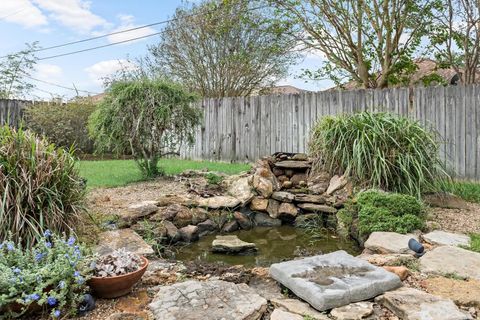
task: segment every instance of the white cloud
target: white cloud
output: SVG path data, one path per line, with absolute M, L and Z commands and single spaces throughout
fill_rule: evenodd
M 1 15 L 5 21 L 18 24 L 28 28 L 43 26 L 48 24 L 47 18 L 41 11 L 41 10 L 28 0 L 0 0 L 0 9 Z
M 117 71 L 121 70 L 123 68 L 130 70 L 134 69 L 136 66 L 131 62 L 127 60 L 123 59 L 117 60 L 109 60 L 101 61 L 91 66 L 86 68 L 85 70 L 90 78 L 94 83 L 98 85 L 102 85 L 104 78 L 113 74 Z
M 63 25 L 72 29 L 80 33 L 86 33 L 91 31 L 95 28 L 109 26 L 106 20 L 99 16 L 94 14 L 90 9 L 90 2 L 82 0 L 33 0 L 34 3 L 44 10 L 49 11 L 49 18 L 57 21 Z
M 40 63 L 36 65 L 36 69 L 35 76 L 36 77 L 42 80 L 50 81 L 53 79 L 58 79 L 63 75 L 63 71 L 62 68 L 57 65 Z
M 149 35 L 157 32 L 156 30 L 150 27 L 146 27 L 148 28 L 144 28 L 130 31 L 109 36 L 107 38 L 110 43 L 123 41 L 140 37 Z M 130 15 L 120 15 L 117 17 L 121 20 L 120 26 L 110 31 L 109 33 L 121 31 L 134 28 L 139 26 L 134 23 L 134 17 Z

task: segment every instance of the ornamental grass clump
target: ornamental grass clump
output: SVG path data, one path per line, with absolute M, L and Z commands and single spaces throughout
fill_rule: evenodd
M 322 117 L 314 127 L 309 147 L 312 154 L 317 160 L 316 167 L 322 167 L 332 172 L 342 172 L 347 174 L 359 183 L 366 187 L 378 188 L 383 190 L 410 194 L 419 197 L 423 192 L 437 190 L 437 182 L 449 178 L 438 155 L 440 140 L 439 134 L 423 127 L 416 121 L 388 113 L 377 113 L 363 112 L 361 113 Z
M 42 230 L 49 229 L 56 232 L 69 232 L 76 222 L 83 207 L 85 185 L 78 173 L 72 151 L 59 148 L 31 132 L 20 129 L 15 129 L 5 126 L 0 128 L 0 241 L 6 240 L 9 234 L 12 233 L 12 240 L 16 242 L 22 241 L 24 245 L 30 246 L 34 244 L 36 240 L 42 237 Z
M 81 245 L 77 243 L 74 237 L 60 237 L 47 230 L 42 238 L 31 248 L 24 248 L 21 243 L 14 242 L 10 239 L 0 243 L 0 319 L 7 319 L 18 318 L 26 314 L 36 312 L 44 312 L 55 318 L 63 318 L 70 315 L 75 315 L 87 289 L 86 282 L 89 278 L 91 273 L 89 252 Z

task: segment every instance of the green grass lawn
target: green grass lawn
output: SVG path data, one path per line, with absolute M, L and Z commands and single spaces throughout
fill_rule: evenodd
M 471 202 L 480 203 L 480 184 L 478 183 L 459 181 L 454 181 L 456 182 L 450 183 L 446 186 L 446 191 L 456 195 L 467 201 Z
M 143 181 L 143 178 L 139 169 L 133 160 L 102 160 L 100 161 L 80 161 L 79 164 L 80 175 L 87 179 L 87 184 L 88 188 L 105 187 L 110 187 L 123 186 L 133 182 Z M 189 169 L 193 169 L 197 170 L 207 168 L 211 171 L 216 171 L 228 174 L 236 174 L 250 169 L 250 165 L 237 163 L 235 164 L 218 162 L 200 161 L 195 161 L 175 159 L 161 159 L 158 166 L 162 167 L 167 175 L 175 175 Z

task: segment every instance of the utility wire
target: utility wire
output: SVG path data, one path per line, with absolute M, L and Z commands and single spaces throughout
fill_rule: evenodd
M 65 86 L 51 82 L 35 78 L 25 74 L 24 77 L 25 77 L 32 80 L 46 84 L 69 90 L 78 92 L 82 92 L 95 95 L 100 94 L 98 93 L 74 88 Z
M 15 15 L 26 10 L 28 8 L 25 8 L 27 7 L 23 8 L 14 12 L 11 13 L 4 16 L 0 17 L 0 20 L 3 20 L 7 18 Z

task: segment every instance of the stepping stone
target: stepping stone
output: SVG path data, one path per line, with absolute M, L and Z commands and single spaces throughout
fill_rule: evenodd
M 267 300 L 257 294 L 245 284 L 236 284 L 229 282 L 218 280 L 201 281 L 192 280 L 161 287 L 160 288 L 149 307 L 153 314 L 155 320 L 176 320 L 180 319 L 185 320 L 207 319 L 238 320 L 260 320 L 267 308 Z
M 274 310 L 270 316 L 270 320 L 303 320 L 304 318 L 303 316 L 278 309 L 274 309 Z
M 279 263 L 270 266 L 270 276 L 279 282 L 319 311 L 322 311 L 346 305 L 351 303 L 373 298 L 378 295 L 401 286 L 401 282 L 398 276 L 383 269 L 375 266 L 361 259 L 353 257 L 344 251 L 337 251 L 332 253 Z
M 388 292 L 381 296 L 376 298 L 375 301 L 382 304 L 393 312 L 398 317 L 403 320 L 462 320 L 473 319 L 470 315 L 460 311 L 453 301 L 441 298 L 425 292 L 415 289 L 405 287 L 394 291 Z
M 480 253 L 475 252 L 452 246 L 440 246 L 430 251 L 426 252 L 424 256 L 420 258 L 420 270 L 425 273 L 438 274 L 442 275 L 447 274 L 453 274 L 462 277 L 480 280 Z
M 103 232 L 99 235 L 99 243 L 94 251 L 100 255 L 107 255 L 115 250 L 124 248 L 125 250 L 141 256 L 153 255 L 154 251 L 151 246 L 146 243 L 136 232 L 131 229 L 118 229 L 120 230 L 115 230 Z
M 157 205 L 159 201 L 141 201 L 143 202 L 136 203 L 129 206 L 126 211 L 121 213 L 120 217 L 124 222 L 132 224 L 134 222 L 142 218 L 155 213 L 159 209 Z
M 439 230 L 435 230 L 422 236 L 425 241 L 431 244 L 438 245 L 461 246 L 470 246 L 470 238 L 468 235 L 462 234 L 451 233 Z
M 346 306 L 341 307 L 333 309 L 330 314 L 334 319 L 341 320 L 360 320 L 366 318 L 374 313 L 373 303 L 369 302 L 356 302 L 358 303 L 353 303 Z
M 407 253 L 414 253 L 408 248 L 408 243 L 411 238 L 413 238 L 418 241 L 418 236 L 411 234 L 407 234 L 405 235 L 393 232 L 372 232 L 364 245 L 365 249 L 367 249 L 375 253 L 385 254 L 394 253 L 400 253 L 398 254 Z
M 225 236 L 216 236 L 216 239 L 212 243 L 212 252 L 220 253 L 233 254 L 243 253 L 246 252 L 257 251 L 257 247 L 256 247 L 255 243 L 251 243 L 240 240 L 236 235 L 229 235 Z
M 290 299 L 283 298 L 279 299 L 272 299 L 271 302 L 275 307 L 284 309 L 289 312 L 300 315 L 309 317 L 316 320 L 327 320 L 329 319 L 327 315 L 318 311 L 314 309 L 308 304 L 299 300 L 295 299 Z
M 278 168 L 291 169 L 307 169 L 311 167 L 311 163 L 307 161 L 286 160 L 284 161 L 277 162 L 273 165 Z

